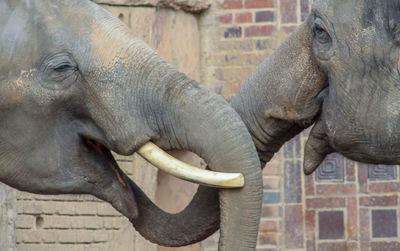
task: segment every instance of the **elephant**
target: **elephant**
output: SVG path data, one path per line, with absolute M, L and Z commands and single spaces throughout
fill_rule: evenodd
M 177 70 L 141 41 L 112 14 L 89 0 L 0 0 L 0 181 L 19 190 L 41 194 L 91 194 L 109 203 L 130 220 L 138 232 L 152 242 L 166 246 L 181 246 L 200 241 L 213 233 L 221 226 L 219 250 L 254 250 L 256 245 L 262 198 L 262 178 L 258 156 L 250 135 L 240 117 L 224 99 Z M 159 209 L 118 166 L 110 151 L 123 155 L 130 155 L 149 142 L 165 150 L 189 150 L 203 158 L 211 170 L 243 174 L 245 185 L 242 189 L 218 189 L 200 186 L 189 205 L 180 213 L 170 214 Z
M 358 1 L 354 0 L 315 0 L 310 14 L 299 28 L 289 36 L 286 41 L 254 70 L 241 87 L 232 101 L 232 105 L 246 124 L 253 138 L 262 164 L 268 162 L 284 143 L 306 128 L 313 125 L 305 145 L 303 168 L 305 174 L 313 173 L 328 153 L 338 152 L 353 160 L 373 164 L 400 164 L 400 94 L 399 90 L 400 78 L 399 52 L 400 38 L 400 1 L 396 0 L 381 1 L 377 0 Z

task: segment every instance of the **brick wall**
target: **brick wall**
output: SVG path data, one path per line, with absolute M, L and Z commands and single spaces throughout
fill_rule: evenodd
M 305 132 L 284 145 L 282 149 L 264 169 L 264 191 L 262 215 L 257 250 L 396 250 L 400 250 L 398 217 L 400 184 L 398 166 L 376 166 L 357 163 L 344 158 L 338 154 L 331 154 L 312 176 L 304 176 L 301 167 L 304 145 L 308 132 Z M 262 60 L 266 58 L 306 17 L 313 0 L 217 0 L 207 12 L 203 14 L 201 19 L 202 45 L 202 81 L 230 101 L 246 78 Z M 216 237 L 207 239 L 204 250 L 216 250 Z

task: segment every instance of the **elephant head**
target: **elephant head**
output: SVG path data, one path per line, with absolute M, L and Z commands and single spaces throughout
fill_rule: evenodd
M 400 88 L 399 59 L 400 31 L 400 1 L 394 0 L 383 1 L 373 0 L 358 1 L 354 0 L 316 0 L 313 4 L 312 12 L 303 24 L 268 58 L 254 71 L 241 88 L 232 103 L 247 125 L 258 150 L 262 162 L 267 162 L 283 143 L 315 122 L 305 147 L 304 171 L 308 175 L 315 170 L 327 154 L 336 151 L 354 160 L 371 163 L 400 164 Z
M 220 250 L 252 250 L 256 244 L 262 196 L 262 180 L 255 148 L 244 124 L 234 110 L 220 97 L 178 71 L 136 37 L 114 16 L 102 8 L 86 0 L 0 0 L 0 181 L 20 190 L 43 194 L 91 194 L 110 203 L 131 221 L 137 230 L 150 241 L 167 246 L 181 246 L 202 240 L 217 230 L 221 222 Z M 156 207 L 147 197 L 121 170 L 111 155 L 111 151 L 124 155 L 132 154 L 150 141 L 165 150 L 182 149 L 193 151 L 203 158 L 212 170 L 243 173 L 245 181 L 244 189 L 223 190 L 219 191 L 201 186 L 190 204 L 179 214 L 169 214 Z

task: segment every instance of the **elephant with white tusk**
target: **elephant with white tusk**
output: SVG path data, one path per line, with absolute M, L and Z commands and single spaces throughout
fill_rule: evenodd
M 400 164 L 400 9 L 400 0 L 367 0 L 363 1 L 351 0 L 315 0 L 311 13 L 304 23 L 269 57 L 251 74 L 232 101 L 232 105 L 246 124 L 256 145 L 261 161 L 265 164 L 284 143 L 310 125 L 314 124 L 305 147 L 304 172 L 309 175 L 317 168 L 327 154 L 337 151 L 354 160 L 378 164 Z
M 254 250 L 256 245 L 262 198 L 262 177 L 255 147 L 245 126 L 238 115 L 222 98 L 177 70 L 136 37 L 112 14 L 88 0 L 0 0 L 0 181 L 20 190 L 42 194 L 92 194 L 109 203 L 130 220 L 135 228 L 148 240 L 164 246 L 182 246 L 203 240 L 221 227 L 220 250 Z M 123 155 L 138 153 L 185 179 L 216 187 L 245 187 L 238 189 L 217 189 L 201 186 L 191 202 L 182 212 L 175 214 L 166 213 L 153 204 L 143 192 L 120 170 L 110 151 Z M 196 170 L 165 155 L 158 148 L 166 150 L 178 149 L 189 150 L 203 158 L 211 170 Z M 173 162 L 165 163 L 153 155 Z

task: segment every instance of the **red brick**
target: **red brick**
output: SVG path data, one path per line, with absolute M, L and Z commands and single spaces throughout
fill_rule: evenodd
M 223 2 L 218 4 L 218 8 L 223 9 L 237 9 L 242 8 L 242 0 L 224 0 Z
M 363 241 L 369 241 L 370 239 L 370 210 L 361 208 L 359 211 L 360 215 L 360 240 Z M 363 248 L 362 250 L 364 250 Z
M 263 206 L 262 209 L 262 217 L 272 217 L 270 218 L 276 217 L 280 217 L 280 210 L 281 210 L 279 206 Z
M 264 189 L 269 190 L 278 190 L 280 187 L 280 178 L 278 177 L 264 176 L 263 179 Z
M 351 160 L 347 159 L 344 160 L 346 171 L 346 180 L 350 182 L 354 182 L 356 180 L 355 173 L 355 162 Z
M 400 192 L 400 183 L 398 182 L 384 182 L 380 183 L 375 183 L 369 184 L 368 189 L 369 192 L 374 193 L 395 193 Z
M 356 243 L 351 243 L 348 242 L 344 243 L 322 243 L 318 245 L 318 250 L 324 250 L 328 251 L 332 250 L 349 251 L 358 250 L 358 244 Z
M 279 243 L 279 241 L 277 233 L 267 232 L 260 232 L 259 235 L 259 244 L 262 245 L 278 245 Z
M 280 175 L 281 170 L 280 166 L 276 163 L 270 163 L 272 162 L 268 163 L 267 163 L 262 173 L 267 176 L 270 175 Z
M 270 22 L 274 21 L 274 12 L 272 11 L 258 11 L 257 13 L 256 11 L 255 20 L 257 22 Z
M 277 232 L 279 227 L 278 222 L 276 221 L 261 220 L 260 222 L 259 231 L 262 232 Z
M 315 225 L 315 220 L 316 214 L 314 210 L 307 210 L 306 213 L 305 218 L 306 234 L 306 238 L 314 240 L 315 238 L 315 232 L 316 234 Z
M 259 26 L 250 26 L 245 28 L 245 36 L 248 37 L 266 36 L 270 36 L 273 32 L 274 30 L 274 26 L 272 25 L 261 25 Z
M 280 4 L 281 16 L 282 23 L 296 23 L 297 21 L 297 15 L 296 11 L 297 7 L 297 0 L 280 0 Z
M 305 176 L 305 189 L 306 195 L 313 195 L 315 194 L 314 183 L 314 175 L 309 175 Z
M 297 26 L 285 26 L 281 28 L 286 32 L 284 33 L 289 34 L 293 32 L 297 29 Z
M 372 242 L 371 245 L 371 251 L 396 251 L 400 250 L 400 242 L 395 242 L 396 241 L 392 242 Z
M 348 213 L 347 220 L 347 226 L 346 228 L 348 232 L 348 239 L 353 240 L 358 240 L 358 228 L 357 230 L 358 222 L 358 212 L 357 199 L 355 198 L 348 198 L 347 201 L 347 215 Z
M 303 220 L 303 209 L 302 205 L 297 205 L 291 206 L 291 205 L 285 207 L 285 232 L 284 232 L 286 243 L 286 248 L 293 249 L 299 249 L 304 247 L 303 241 L 304 237 Z
M 394 196 L 385 196 L 377 197 L 379 196 L 364 197 L 360 198 L 360 205 L 363 206 L 397 206 L 398 204 L 398 196 L 396 195 L 392 195 Z
M 345 199 L 343 198 L 315 198 L 311 199 L 307 199 L 306 202 L 307 208 L 310 209 L 315 208 L 313 209 L 320 208 L 336 208 L 345 207 Z
M 367 165 L 360 163 L 358 168 L 358 172 L 359 188 L 359 192 L 362 193 L 367 193 L 368 177 L 368 165 Z
M 223 14 L 225 15 L 221 15 L 217 17 L 217 20 L 221 23 L 227 24 L 232 22 L 232 14 Z
M 236 13 L 235 16 L 235 22 L 238 23 L 247 23 L 252 22 L 252 13 L 250 12 L 243 12 L 241 13 Z
M 274 1 L 272 0 L 245 0 L 245 8 L 269 8 L 274 7 Z
M 356 192 L 356 186 L 353 184 L 331 184 L 327 185 L 323 184 L 325 185 L 317 185 L 316 191 L 317 189 L 317 194 L 322 195 L 344 195 L 355 194 Z
M 315 241 L 313 240 L 307 240 L 306 244 L 307 246 L 307 251 L 315 251 L 316 249 L 315 245 Z

